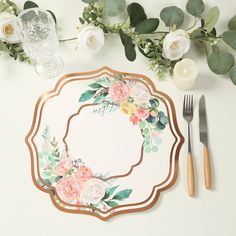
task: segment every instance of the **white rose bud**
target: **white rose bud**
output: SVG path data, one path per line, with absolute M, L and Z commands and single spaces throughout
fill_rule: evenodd
M 172 61 L 177 60 L 183 57 L 183 55 L 189 51 L 190 46 L 191 42 L 189 37 L 187 33 L 183 30 L 180 29 L 175 31 L 174 32 L 168 33 L 164 39 L 163 46 L 163 57 L 164 57 Z
M 77 42 L 78 48 L 82 53 L 87 54 L 92 54 L 96 53 L 101 49 L 104 44 L 105 39 L 103 30 L 100 28 L 93 25 L 85 25 L 80 28 L 79 33 L 77 37 Z
M 17 34 L 16 29 L 17 25 L 16 24 L 16 16 L 7 12 L 4 12 L 0 14 L 0 40 L 1 40 L 8 43 L 19 43 L 20 41 Z

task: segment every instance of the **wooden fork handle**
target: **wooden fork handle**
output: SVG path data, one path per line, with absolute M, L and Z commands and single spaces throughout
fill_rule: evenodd
M 204 153 L 204 172 L 205 182 L 205 186 L 207 189 L 211 189 L 211 168 L 210 161 L 209 150 L 207 146 L 204 146 L 203 155 Z
M 189 196 L 194 196 L 195 192 L 195 188 L 194 171 L 193 158 L 191 153 L 188 153 L 187 162 L 187 176 L 188 180 L 187 178 L 188 184 L 188 192 Z

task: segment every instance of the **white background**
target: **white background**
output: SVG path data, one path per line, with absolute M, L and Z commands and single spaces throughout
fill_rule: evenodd
M 29 130 L 31 124 L 34 106 L 39 96 L 44 92 L 53 88 L 60 77 L 50 80 L 40 79 L 34 72 L 33 67 L 14 61 L 5 56 L 0 57 L 0 189 L 0 235 L 10 236 L 17 235 L 28 236 L 55 235 L 59 236 L 72 235 L 89 235 L 110 236 L 127 235 L 170 236 L 175 235 L 190 236 L 236 236 L 236 230 L 236 190 L 235 186 L 236 172 L 236 156 L 235 152 L 236 128 L 236 111 L 235 107 L 236 95 L 236 88 L 226 77 L 217 76 L 210 72 L 206 64 L 205 58 L 201 50 L 192 49 L 188 56 L 196 59 L 200 72 L 195 89 L 191 93 L 195 95 L 195 114 L 193 124 L 193 150 L 195 161 L 197 194 L 195 198 L 188 197 L 186 187 L 186 144 L 181 151 L 179 166 L 179 177 L 174 187 L 162 194 L 157 205 L 149 211 L 119 216 L 106 223 L 90 216 L 64 213 L 57 210 L 52 204 L 48 195 L 38 190 L 33 184 L 31 178 L 29 152 L 24 142 L 24 138 Z M 175 102 L 179 124 L 182 131 L 186 137 L 186 125 L 182 117 L 182 101 L 184 93 L 175 89 L 170 80 L 162 82 L 157 81 L 153 72 L 147 70 L 148 61 L 140 54 L 135 62 L 129 62 L 125 59 L 122 46 L 118 39 L 109 37 L 102 51 L 94 57 L 81 56 L 79 52 L 74 50 L 75 46 L 73 43 L 61 44 L 59 53 L 64 58 L 65 68 L 62 74 L 93 70 L 106 65 L 117 70 L 144 74 L 153 79 L 159 89 L 169 94 Z M 210 144 L 213 163 L 213 177 L 214 187 L 212 191 L 206 190 L 204 186 L 202 152 L 202 146 L 199 142 L 198 127 L 197 103 L 201 94 L 206 94 L 209 128 Z M 53 10 L 57 16 L 61 37 L 76 36 L 76 26 L 79 25 L 78 18 L 81 14 L 83 6 L 80 0 L 53 1 L 40 0 L 36 2 L 43 8 Z M 229 18 L 236 13 L 236 3 L 229 0 L 207 0 L 207 7 L 218 5 L 221 10 L 221 16 L 217 28 L 219 32 L 226 29 Z M 146 0 L 141 1 L 149 17 L 156 17 L 164 6 L 173 5 L 170 0 Z M 174 1 L 175 5 L 184 8 L 186 0 Z M 18 5 L 23 6 L 23 1 L 17 0 Z

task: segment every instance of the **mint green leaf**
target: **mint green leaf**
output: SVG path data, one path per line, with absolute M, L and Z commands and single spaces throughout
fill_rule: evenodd
M 220 14 L 219 8 L 218 7 L 214 7 L 212 8 L 211 8 L 203 19 L 204 21 L 204 29 L 208 30 L 207 31 L 207 32 L 211 32 L 214 27 L 216 24 L 219 18 Z
M 132 190 L 131 189 L 128 189 L 124 190 L 117 192 L 113 198 L 114 199 L 121 201 L 129 197 L 132 192 Z
M 228 26 L 229 30 L 233 30 L 232 31 L 236 30 L 236 15 L 234 15 L 230 20 L 228 24 Z
M 32 8 L 38 8 L 39 6 L 35 3 L 32 1 L 26 1 L 24 4 L 23 10 L 24 8 L 24 10 Z
M 146 122 L 145 121 L 141 121 L 140 123 L 139 121 L 139 128 L 144 129 L 146 126 Z
M 146 154 L 147 153 L 150 153 L 152 151 L 152 147 L 150 146 L 145 146 L 144 150 Z
M 7 47 L 5 43 L 0 40 L 0 51 L 1 51 L 9 53 L 10 51 Z
M 144 128 L 143 133 L 145 135 L 149 134 L 149 129 L 148 128 Z
M 160 17 L 165 24 L 165 25 L 169 27 L 175 25 L 178 27 L 182 25 L 184 21 L 184 15 L 183 11 L 179 8 L 175 6 L 171 6 L 163 9 L 162 10 L 160 13 Z
M 127 11 L 130 19 L 130 24 L 132 27 L 136 27 L 138 24 L 147 19 L 147 17 L 143 8 L 140 4 L 136 3 L 132 3 L 127 7 Z
M 89 85 L 88 86 L 94 89 L 98 89 L 102 87 L 102 85 L 97 83 L 93 83 Z
M 96 94 L 96 90 L 89 90 L 85 92 L 81 95 L 81 96 L 79 100 L 79 102 L 84 102 L 90 99 Z
M 236 31 L 227 31 L 223 33 L 222 36 L 223 41 L 229 45 L 231 47 L 236 50 Z
M 210 70 L 217 74 L 224 74 L 228 73 L 231 68 L 233 67 L 234 63 L 234 58 L 232 54 L 225 52 L 219 49 L 217 50 L 215 50 L 209 55 L 207 60 Z
M 153 153 L 158 152 L 158 147 L 157 146 L 153 146 L 152 148 L 152 152 L 155 152 Z
M 107 201 L 105 202 L 108 206 L 113 207 L 119 206 L 119 204 L 115 201 Z
M 141 34 L 147 34 L 151 33 L 155 31 L 159 25 L 159 19 L 155 18 L 151 18 L 147 19 L 143 21 L 136 26 L 135 31 Z
M 124 12 L 126 7 L 126 0 L 104 0 L 104 9 L 105 15 L 112 17 L 117 16 Z
M 107 94 L 106 95 L 102 94 L 104 95 L 98 96 L 96 97 L 94 101 L 94 103 L 98 103 L 102 101 L 102 100 L 106 98 Z
M 186 5 L 186 9 L 188 13 L 196 17 L 200 18 L 202 13 L 204 12 L 205 8 L 205 6 L 202 0 L 188 0 L 187 4 Z
M 236 66 L 235 66 L 233 67 L 232 67 L 229 73 L 230 78 L 233 84 L 236 85 Z
M 41 174 L 45 177 L 50 177 L 51 176 L 51 172 L 49 171 L 45 171 Z
M 119 185 L 115 186 L 114 186 L 106 190 L 105 195 L 103 198 L 104 199 L 106 199 L 110 197 L 118 187 Z

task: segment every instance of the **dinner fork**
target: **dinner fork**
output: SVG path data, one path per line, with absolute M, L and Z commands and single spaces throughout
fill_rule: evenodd
M 193 95 L 186 95 L 184 96 L 183 109 L 183 116 L 187 123 L 188 127 L 188 148 L 187 167 L 187 176 L 188 190 L 189 196 L 194 196 L 195 192 L 195 188 L 194 171 L 193 160 L 191 148 L 190 126 L 190 124 L 193 118 Z

